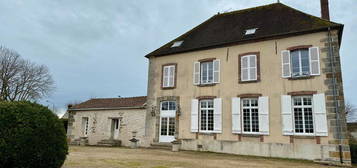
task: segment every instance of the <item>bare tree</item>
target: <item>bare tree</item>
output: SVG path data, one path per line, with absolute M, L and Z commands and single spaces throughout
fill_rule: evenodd
M 357 108 L 352 104 L 350 102 L 346 102 L 345 105 L 345 113 L 348 114 L 353 114 L 357 112 Z
M 54 82 L 51 76 L 47 67 L 43 65 L 38 65 L 27 60 L 22 59 L 18 53 L 14 51 L 4 47 L 0 47 L 0 100 L 5 101 L 14 101 L 33 100 L 37 100 L 44 97 L 49 95 L 53 91 L 54 87 Z

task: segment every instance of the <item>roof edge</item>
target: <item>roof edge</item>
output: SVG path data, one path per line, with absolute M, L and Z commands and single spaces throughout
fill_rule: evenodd
M 79 108 L 71 109 L 71 108 L 66 111 L 87 111 L 102 110 L 116 110 L 131 109 L 145 109 L 145 106 L 135 106 L 131 107 L 120 107 L 104 108 Z

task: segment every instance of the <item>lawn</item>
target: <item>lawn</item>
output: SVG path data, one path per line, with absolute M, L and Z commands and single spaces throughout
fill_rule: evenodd
M 184 151 L 176 152 L 172 152 L 168 150 L 154 149 L 136 149 L 120 148 L 98 147 L 87 147 L 71 146 L 66 160 L 64 164 L 63 168 L 233 168 L 254 168 L 258 167 L 271 168 L 283 168 L 287 167 L 300 168 L 312 167 L 313 168 L 321 168 L 334 167 L 332 166 L 321 165 L 308 161 L 283 159 L 269 158 L 223 154 L 204 152 Z

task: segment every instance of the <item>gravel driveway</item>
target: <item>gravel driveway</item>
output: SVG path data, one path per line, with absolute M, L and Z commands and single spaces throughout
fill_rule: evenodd
M 308 167 L 317 168 L 322 168 L 333 167 L 331 166 L 320 165 L 308 161 L 280 159 L 246 156 L 239 156 L 235 155 L 188 151 L 172 152 L 167 150 L 155 149 L 136 149 L 120 148 L 98 147 L 85 147 L 71 146 L 67 159 L 63 167 L 66 168 L 241 168 L 253 168 L 262 167 L 270 168 L 274 167 L 281 168 L 289 167 L 298 168 L 304 168 Z

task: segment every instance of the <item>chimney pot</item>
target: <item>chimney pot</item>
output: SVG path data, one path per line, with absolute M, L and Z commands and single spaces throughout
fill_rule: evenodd
M 330 20 L 329 9 L 329 5 L 328 0 L 321 0 L 321 18 L 326 20 Z

